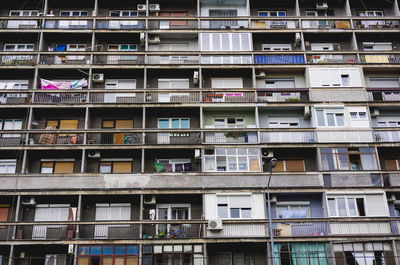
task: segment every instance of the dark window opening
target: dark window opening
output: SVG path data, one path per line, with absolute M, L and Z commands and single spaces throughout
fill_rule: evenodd
M 357 198 L 356 201 L 357 206 L 359 214 L 359 216 L 366 216 L 365 213 L 364 203 L 364 199 L 360 198 Z

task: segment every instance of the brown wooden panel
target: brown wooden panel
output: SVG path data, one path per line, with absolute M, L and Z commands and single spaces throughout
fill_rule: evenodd
M 73 173 L 74 169 L 74 162 L 55 162 L 54 173 Z
M 138 265 L 138 257 L 136 256 L 127 256 L 126 261 L 126 265 Z
M 303 160 L 285 160 L 286 166 L 286 171 L 304 171 L 304 165 Z
M 119 134 L 114 134 L 114 144 L 124 144 L 124 142 L 125 134 L 121 133 Z
M 3 207 L 4 208 L 0 208 L 0 222 L 7 222 L 8 220 L 8 218 L 9 208 Z
M 79 257 L 78 256 L 77 265 L 88 265 L 89 263 L 89 257 Z
M 389 160 L 385 160 L 386 170 L 397 170 L 397 166 L 396 161 L 395 159 L 389 159 L 391 160 L 387 159 Z
M 113 173 L 131 173 L 132 171 L 132 162 L 128 161 L 123 161 L 125 162 L 113 162 Z
M 272 170 L 275 171 L 279 171 L 277 172 L 281 171 L 284 171 L 284 165 L 282 160 L 278 160 L 276 167 Z
M 260 171 L 259 159 L 250 159 L 250 171 Z
M 115 124 L 115 128 L 117 129 L 126 128 L 133 128 L 133 120 L 116 120 Z
M 59 123 L 58 120 L 47 120 L 46 124 L 46 128 L 49 127 L 58 127 Z

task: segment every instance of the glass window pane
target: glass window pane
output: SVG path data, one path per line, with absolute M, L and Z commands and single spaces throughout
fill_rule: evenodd
M 212 49 L 214 51 L 219 51 L 221 50 L 220 41 L 220 34 L 212 34 L 212 46 L 213 44 Z
M 189 119 L 181 119 L 181 128 L 189 128 Z
M 335 199 L 328 199 L 329 212 L 330 216 L 337 216 L 336 209 L 336 204 Z
M 91 255 L 101 255 L 101 247 L 93 246 L 91 248 Z
M 230 218 L 240 218 L 240 209 L 238 208 L 231 208 L 230 211 Z
M 241 209 L 242 217 L 243 218 L 249 218 L 247 219 L 251 218 L 251 209 L 249 208 L 243 208 L 245 209 Z
M 203 51 L 207 51 L 210 50 L 210 34 L 204 33 L 202 35 L 201 33 L 202 41 L 202 49 Z
M 249 51 L 250 49 L 249 42 L 250 44 L 249 38 L 249 34 L 241 34 L 241 41 L 242 45 L 241 50 L 244 51 Z
M 124 255 L 125 253 L 125 246 L 115 246 L 115 255 Z
M 317 110 L 316 112 L 317 116 L 318 126 L 325 126 L 324 114 L 323 110 Z
M 221 218 L 228 218 L 228 206 L 225 204 L 219 204 L 218 207 L 218 217 Z
M 225 51 L 229 51 L 230 49 L 230 47 L 229 34 L 222 34 L 222 50 Z
M 331 154 L 321 154 L 321 158 L 322 162 L 323 170 L 334 170 L 336 169 L 335 165 L 334 156 Z
M 336 155 L 338 156 L 339 164 L 339 169 L 342 170 L 349 170 L 349 166 L 348 155 L 338 154 L 340 155 Z
M 355 200 L 354 198 L 349 198 L 347 199 L 349 211 L 349 216 L 356 216 L 357 214 Z
M 346 209 L 345 199 L 343 198 L 337 198 L 338 208 L 339 212 L 339 216 L 347 216 Z
M 103 249 L 103 255 L 113 255 L 113 247 L 111 246 L 104 246 Z
M 178 129 L 176 128 L 180 128 L 180 120 L 178 119 L 172 119 L 172 123 L 170 124 L 172 124 L 171 128 Z
M 328 126 L 335 126 L 334 114 L 332 113 L 328 113 L 326 114 L 327 118 Z
M 232 34 L 232 50 L 237 51 L 241 50 L 240 49 L 240 34 Z
M 344 115 L 342 114 L 336 114 L 337 127 L 338 126 L 344 126 Z
M 376 161 L 375 156 L 374 154 L 361 154 L 361 161 L 363 170 L 377 170 L 377 165 Z
M 169 128 L 169 119 L 159 119 L 159 128 Z

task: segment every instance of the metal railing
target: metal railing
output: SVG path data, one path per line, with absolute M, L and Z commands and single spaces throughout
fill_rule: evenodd
M 67 54 L 53 55 L 41 55 L 40 58 L 40 64 L 53 65 L 66 65 L 70 64 L 75 65 L 85 65 L 90 64 L 90 55 L 82 54 L 78 54 L 68 53 L 68 56 Z
M 148 29 L 157 30 L 166 30 L 173 29 L 171 30 L 188 29 L 196 29 L 198 28 L 198 24 L 197 20 L 180 17 L 172 18 L 161 18 L 157 19 L 152 19 L 148 21 Z
M 30 104 L 32 100 L 32 93 L 28 92 L 20 93 L 20 91 L 16 92 L 10 92 L 6 90 L 0 90 L 0 104 L 8 104 L 12 105 L 19 104 Z
M 223 103 L 221 102 L 229 103 L 233 102 L 234 103 L 239 103 L 256 102 L 256 99 L 255 92 L 249 92 L 237 90 L 233 90 L 227 92 L 223 91 L 217 92 L 203 92 L 202 96 L 203 100 L 203 102 L 214 103 Z
M 161 92 L 146 92 L 145 98 L 145 102 L 148 103 L 191 103 L 200 102 L 200 92 L 190 92 L 186 90 L 185 91 L 179 92 L 169 92 L 165 91 Z
M 353 18 L 354 28 L 357 29 L 362 29 L 366 30 L 371 29 L 375 30 L 377 29 L 382 30 L 399 29 L 400 21 L 400 20 L 386 19 L 380 19 L 375 17 L 373 18 L 368 18 L 365 17 L 361 18 Z
M 88 133 L 87 139 L 87 143 L 89 144 L 98 145 L 138 145 L 143 144 L 143 134 L 138 132 L 137 133 L 133 132 L 107 132 L 103 133 Z
M 64 19 L 55 20 L 51 19 L 46 19 L 44 23 L 44 29 L 54 29 L 73 30 L 82 30 L 93 29 L 93 20 L 89 20 L 81 19 L 78 20 L 74 19 L 68 19 L 62 18 Z
M 199 60 L 200 56 L 194 55 L 148 55 L 147 58 L 147 64 L 180 64 L 178 65 L 185 64 L 199 64 Z
M 136 18 L 134 19 L 124 19 L 118 20 L 114 19 L 106 20 L 97 20 L 96 23 L 96 29 L 99 30 L 127 30 L 140 29 L 144 29 L 145 27 L 145 20 L 143 19 Z
M 56 89 L 54 93 L 48 92 L 36 92 L 34 96 L 33 103 L 38 104 L 69 104 L 86 103 L 87 99 L 87 93 L 81 93 L 77 91 L 69 92 L 58 92 Z
M 372 102 L 377 101 L 377 102 L 394 101 L 400 101 L 400 88 L 367 88 L 368 98 L 368 100 Z
M 260 142 L 263 143 L 311 143 L 316 142 L 316 139 L 313 131 L 275 131 L 271 132 L 260 132 Z
M 212 19 L 205 19 L 203 18 L 200 22 L 200 28 L 203 29 L 213 29 L 218 30 L 225 29 L 229 30 L 234 29 L 247 29 L 249 28 L 249 24 L 248 20 L 244 19 L 236 19 L 222 18 L 216 19 L 218 18 Z
M 308 64 L 351 64 L 358 63 L 358 59 L 356 54 L 340 54 L 334 53 L 336 54 L 311 54 L 313 55 L 308 54 L 306 55 L 307 63 Z
M 298 29 L 299 28 L 299 24 L 298 20 L 279 20 L 273 19 L 275 20 L 270 20 L 266 17 L 265 19 L 260 19 L 252 20 L 252 29 L 258 29 L 263 30 L 267 29 L 272 30 Z
M 368 64 L 372 63 L 383 64 L 399 64 L 400 62 L 400 55 L 396 54 L 360 54 L 360 62 L 363 63 Z
M 130 53 L 131 54 L 126 54 L 120 53 L 122 54 L 102 55 L 94 55 L 94 59 L 93 64 L 98 65 L 129 65 L 140 64 L 144 64 L 145 60 L 145 56 L 143 55 L 137 55 Z
M 331 19 L 327 18 L 329 19 L 302 19 L 302 28 L 305 29 L 339 29 L 343 30 L 352 29 L 350 20 L 341 20 Z
M 26 54 L 28 55 L 3 55 L 1 56 L 0 65 L 6 65 L 4 66 L 11 65 L 32 65 L 36 64 L 37 55 L 30 55 Z
M 145 143 L 148 144 L 156 144 L 167 145 L 171 144 L 175 145 L 184 144 L 188 145 L 189 144 L 201 144 L 201 141 L 200 132 L 183 132 L 177 131 L 165 130 L 165 132 L 156 132 L 158 133 L 151 132 L 147 132 L 145 136 Z
M 211 132 L 207 132 L 209 131 L 204 132 L 204 140 L 203 138 L 204 143 L 209 144 L 230 144 L 228 143 L 237 144 L 255 144 L 259 142 L 258 139 L 258 133 L 255 131 L 247 132 L 242 130 L 238 131 L 234 130 L 218 130 L 220 131 Z
M 308 88 L 277 88 L 275 89 L 257 89 L 257 102 L 286 102 L 290 103 L 307 102 L 309 101 L 309 92 Z

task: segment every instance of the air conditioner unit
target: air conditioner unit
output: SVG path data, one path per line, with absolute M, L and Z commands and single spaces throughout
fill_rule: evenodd
M 21 204 L 25 206 L 32 206 L 36 205 L 36 200 L 35 202 L 34 197 L 30 197 L 30 198 L 26 200 L 22 200 Z
M 137 7 L 137 11 L 140 12 L 145 12 L 146 10 L 146 5 L 144 4 L 138 4 Z
M 193 82 L 196 86 L 198 84 L 199 80 L 199 72 L 198 71 L 194 71 L 193 76 Z
M 149 10 L 155 12 L 161 11 L 160 10 L 160 4 L 150 4 L 149 6 Z
M 222 230 L 223 228 L 222 220 L 220 219 L 210 219 L 212 220 L 208 220 L 208 230 Z
M 304 109 L 304 118 L 305 120 L 309 120 L 310 119 L 312 114 L 311 111 L 311 106 L 305 106 Z
M 156 202 L 156 196 L 154 195 L 145 195 L 143 201 L 144 204 L 155 204 Z
M 200 159 L 201 157 L 201 149 L 195 149 L 195 156 L 194 154 L 195 159 Z
M 103 83 L 104 81 L 104 74 L 100 73 L 95 73 L 94 75 L 93 73 L 92 80 L 95 83 Z
M 275 202 L 273 203 L 277 202 L 277 196 L 276 195 L 272 195 L 270 201 L 271 202 Z
M 70 244 L 68 246 L 68 254 L 74 254 L 74 245 Z
M 88 153 L 88 157 L 91 158 L 100 158 L 100 152 L 98 151 L 89 151 Z
M 264 149 L 262 151 L 262 158 L 273 158 L 274 156 L 274 155 L 273 151 Z
M 266 76 L 265 71 L 256 71 L 256 78 L 264 78 Z
M 155 43 L 160 43 L 160 36 L 158 35 L 151 35 L 153 36 L 149 36 L 148 39 L 148 43 L 157 44 Z
M 380 112 L 379 109 L 376 108 L 375 107 L 371 113 L 371 117 L 375 117 L 380 116 Z
M 316 9 L 319 10 L 326 10 L 328 9 L 328 5 L 327 2 L 317 2 L 316 5 Z

